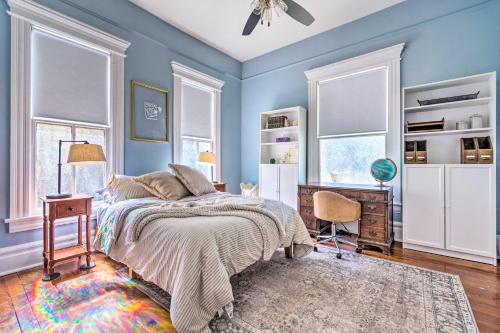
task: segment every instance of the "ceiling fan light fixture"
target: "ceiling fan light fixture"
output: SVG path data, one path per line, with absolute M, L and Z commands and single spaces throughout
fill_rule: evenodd
M 253 0 L 251 4 L 252 9 L 253 13 L 260 16 L 261 26 L 266 22 L 268 27 L 270 27 L 273 16 L 273 10 L 278 17 L 283 13 L 287 13 L 288 7 L 283 0 Z

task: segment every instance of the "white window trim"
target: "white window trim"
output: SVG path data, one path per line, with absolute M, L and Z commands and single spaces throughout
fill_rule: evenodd
M 4 221 L 9 225 L 9 233 L 42 228 L 42 218 L 38 216 L 30 216 L 30 158 L 33 147 L 30 140 L 31 132 L 30 98 L 31 94 L 30 69 L 31 30 L 33 25 L 57 32 L 107 50 L 111 55 L 111 95 L 110 135 L 114 146 L 107 152 L 108 165 L 108 171 L 114 173 L 123 173 L 124 167 L 124 65 L 125 53 L 130 43 L 124 40 L 29 0 L 8 0 L 9 9 L 8 13 L 11 17 L 11 133 L 10 166 L 10 209 L 9 218 Z
M 215 129 L 215 137 L 216 171 L 215 176 L 218 181 L 222 181 L 221 148 L 221 98 L 222 88 L 225 82 L 174 61 L 171 64 L 174 78 L 173 97 L 173 106 L 174 110 L 173 117 L 173 125 L 174 163 L 181 163 L 181 145 L 182 141 L 181 134 L 181 94 L 183 82 L 198 85 L 208 90 L 214 92 Z
M 319 141 L 317 133 L 317 109 L 318 89 L 319 83 L 340 76 L 348 75 L 381 67 L 387 67 L 388 73 L 388 131 L 386 135 L 386 155 L 394 161 L 399 167 L 401 158 L 400 144 L 401 130 L 400 101 L 400 66 L 401 54 L 405 44 L 403 43 L 397 45 L 328 65 L 306 71 L 305 74 L 308 80 L 308 98 L 309 102 L 308 125 L 308 182 L 319 182 L 320 178 L 320 169 L 319 160 L 320 156 L 319 145 Z M 400 193 L 401 183 L 399 175 L 390 183 L 394 188 L 394 192 L 396 195 L 396 202 L 400 202 Z

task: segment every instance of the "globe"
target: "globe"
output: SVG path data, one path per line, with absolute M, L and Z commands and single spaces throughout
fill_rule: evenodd
M 379 181 L 382 186 L 384 181 L 385 182 L 391 181 L 397 174 L 397 167 L 395 163 L 391 159 L 387 158 L 377 159 L 371 164 L 370 171 L 375 180 Z

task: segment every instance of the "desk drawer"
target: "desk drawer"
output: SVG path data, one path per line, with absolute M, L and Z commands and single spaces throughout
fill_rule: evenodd
M 384 216 L 373 215 L 367 214 L 363 214 L 361 218 L 361 219 L 360 223 L 362 227 L 374 227 L 378 228 L 385 229 L 386 221 L 386 217 Z
M 360 200 L 365 201 L 385 201 L 385 195 L 384 193 L 372 192 L 361 192 L 360 195 Z
M 373 240 L 383 242 L 385 241 L 385 229 L 383 228 L 370 227 L 362 226 L 361 229 L 360 234 L 361 238 Z
M 306 227 L 309 231 L 315 232 L 317 233 L 319 228 L 318 227 L 318 223 L 316 219 L 317 218 L 307 218 L 305 219 L 303 218 L 304 223 Z
M 56 218 L 60 218 L 74 216 L 86 213 L 86 203 L 87 202 L 79 200 L 81 201 L 67 202 L 63 204 L 58 204 L 56 207 Z
M 305 187 L 300 187 L 300 194 L 303 195 L 308 195 L 312 196 L 314 193 L 318 191 L 318 189 L 317 188 Z
M 314 205 L 313 196 L 311 195 L 301 195 L 300 198 L 300 206 L 313 207 Z
M 382 203 L 370 202 L 363 202 L 362 205 L 362 210 L 363 214 L 377 214 L 384 215 L 385 213 L 386 208 L 386 204 Z
M 314 215 L 314 208 L 312 207 L 307 206 L 303 206 L 301 207 L 300 208 L 300 214 L 303 219 L 315 218 Z

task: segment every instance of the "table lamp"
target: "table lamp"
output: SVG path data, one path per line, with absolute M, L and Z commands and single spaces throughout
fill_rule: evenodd
M 199 164 L 210 165 L 211 169 L 211 175 L 212 181 L 213 183 L 217 183 L 214 179 L 213 170 L 213 166 L 217 165 L 216 164 L 216 155 L 212 152 L 207 151 L 205 152 L 200 152 L 198 158 L 198 162 Z
M 61 193 L 61 172 L 62 168 L 61 157 L 61 149 L 63 143 L 73 143 L 70 147 L 67 162 L 69 164 L 97 164 L 107 162 L 101 145 L 91 144 L 87 141 L 83 140 L 59 140 L 58 163 L 58 192 L 46 196 L 47 199 L 59 199 L 68 198 L 72 196 L 70 193 Z

